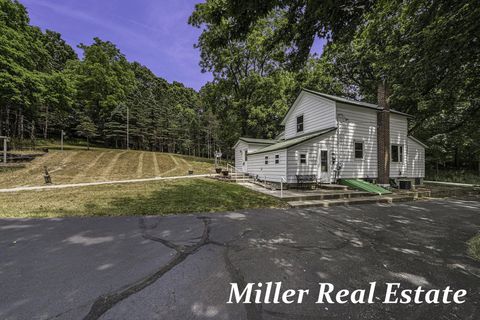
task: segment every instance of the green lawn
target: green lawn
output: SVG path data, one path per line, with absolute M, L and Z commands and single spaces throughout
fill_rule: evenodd
M 468 241 L 468 253 L 474 258 L 478 260 L 480 260 L 480 234 L 479 234 Z
M 8 217 L 25 218 L 80 216 L 94 216 L 143 215 L 159 215 L 180 213 L 227 211 L 249 208 L 284 207 L 285 203 L 275 198 L 255 192 L 233 183 L 221 182 L 210 179 L 184 179 L 180 180 L 170 180 L 154 182 L 96 186 L 11 193 L 0 193 L 0 217 L 4 218 Z

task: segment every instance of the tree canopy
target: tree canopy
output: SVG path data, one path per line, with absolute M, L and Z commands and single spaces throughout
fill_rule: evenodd
M 38 138 L 58 138 L 62 129 L 70 139 L 83 138 L 100 145 L 122 148 L 127 148 L 127 133 L 130 148 L 210 156 L 218 146 L 216 126 L 209 125 L 209 131 L 205 130 L 206 123 L 215 123 L 217 115 L 205 109 L 198 93 L 178 82 L 170 83 L 156 76 L 147 68 L 136 62 L 129 62 L 119 49 L 111 42 L 95 38 L 91 44 L 79 44 L 78 48 L 83 51 L 83 59 L 78 59 L 74 49 L 66 43 L 59 33 L 48 30 L 44 32 L 30 24 L 27 10 L 18 1 L 0 0 L 0 135 L 12 136 L 14 143 L 26 144 L 25 140 L 33 142 Z

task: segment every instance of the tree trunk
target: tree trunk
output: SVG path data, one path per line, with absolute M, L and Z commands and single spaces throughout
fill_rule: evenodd
M 5 120 L 6 126 L 6 136 L 10 136 L 10 110 L 9 106 L 7 106 L 6 113 L 6 122 Z
M 456 169 L 460 168 L 459 167 L 459 152 L 458 147 L 455 147 L 454 156 L 454 164 Z
M 49 108 L 47 104 L 45 107 L 45 118 L 44 129 L 43 136 L 44 134 L 44 139 L 47 139 L 48 137 L 48 128 L 49 112 Z
M 34 146 L 35 144 L 35 121 L 32 121 L 30 135 L 31 145 Z
M 23 141 L 24 137 L 24 118 L 23 111 L 24 110 L 20 109 L 19 122 L 19 132 L 20 140 Z
M 3 136 L 3 106 L 0 105 L 0 136 Z

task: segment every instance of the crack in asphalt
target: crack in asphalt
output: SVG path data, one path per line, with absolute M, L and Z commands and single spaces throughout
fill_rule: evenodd
M 84 320 L 93 320 L 98 319 L 117 304 L 132 295 L 141 291 L 155 282 L 172 269 L 178 265 L 191 255 L 197 252 L 200 248 L 209 243 L 210 223 L 210 218 L 206 217 L 198 217 L 198 219 L 203 220 L 204 228 L 200 241 L 193 245 L 187 246 L 179 246 L 169 241 L 155 237 L 150 237 L 146 239 L 158 242 L 176 251 L 174 258 L 156 272 L 134 283 L 123 289 L 121 289 L 116 292 L 98 297 L 93 304 L 88 314 L 84 318 Z M 145 237 L 146 226 L 142 218 L 139 223 Z
M 246 229 L 237 237 L 225 243 L 220 243 L 211 241 L 210 243 L 221 246 L 225 248 L 224 253 L 224 258 L 226 269 L 229 274 L 232 281 L 237 283 L 240 290 L 242 292 L 247 285 L 244 277 L 239 268 L 234 265 L 229 256 L 229 251 L 233 248 L 232 243 L 244 237 L 248 233 L 252 231 L 251 229 Z M 262 304 L 248 304 L 243 304 L 246 314 L 248 320 L 263 320 L 262 309 Z
M 273 316 L 277 318 L 288 319 L 300 319 L 307 320 L 312 319 L 310 320 L 315 320 L 319 319 L 318 316 L 311 316 L 299 314 L 293 314 L 275 311 L 264 309 L 262 311 L 269 315 Z

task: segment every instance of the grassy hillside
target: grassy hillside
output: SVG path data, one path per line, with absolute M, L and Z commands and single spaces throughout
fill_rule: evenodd
M 213 173 L 213 164 L 202 159 L 162 153 L 95 148 L 91 150 L 72 148 L 64 151 L 52 150 L 47 154 L 37 158 L 22 169 L 0 171 L 0 188 L 7 188 L 21 186 L 35 186 L 44 184 L 43 173 L 46 165 L 55 184 L 89 182 L 158 177 L 178 176 L 187 175 L 190 168 L 196 174 Z

